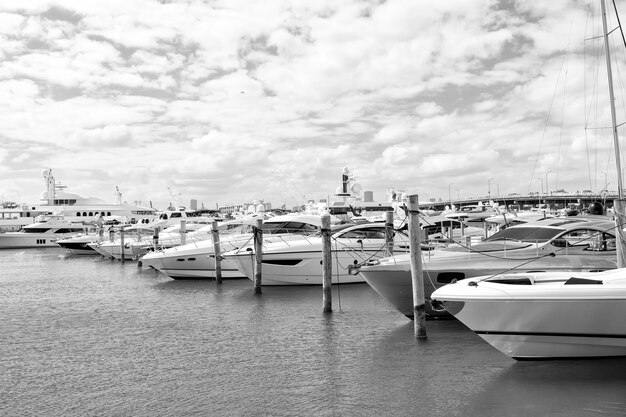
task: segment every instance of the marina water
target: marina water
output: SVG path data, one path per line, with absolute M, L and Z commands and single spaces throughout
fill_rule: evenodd
M 254 296 L 250 280 L 225 280 L 220 287 L 213 281 L 174 281 L 152 270 L 99 257 L 72 257 L 60 248 L 8 250 L 0 251 L 0 416 L 351 416 L 547 416 L 626 415 L 626 358 L 524 362 L 515 362 L 494 349 L 455 320 L 428 320 L 426 341 L 415 340 L 412 322 L 397 312 L 364 283 L 333 287 L 333 314 L 323 314 L 321 287 L 264 287 L 261 296 Z

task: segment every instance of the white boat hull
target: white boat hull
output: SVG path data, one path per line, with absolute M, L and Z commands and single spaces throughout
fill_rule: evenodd
M 181 251 L 175 256 L 163 256 L 161 252 L 156 252 L 145 256 L 141 258 L 142 266 L 151 267 L 157 270 L 173 279 L 212 279 L 216 278 L 216 268 L 214 255 L 207 253 L 189 253 L 189 251 Z M 222 278 L 244 278 L 232 261 L 223 259 L 220 264 Z
M 500 351 L 513 358 L 519 359 L 620 356 L 626 356 L 626 326 L 623 321 L 626 314 L 626 302 L 622 300 L 609 300 L 591 303 L 587 300 L 552 300 L 509 301 L 505 303 L 495 302 L 466 302 L 462 310 L 454 316 L 466 325 L 482 338 Z M 554 308 L 558 302 L 558 311 Z
M 555 272 L 551 273 L 506 275 L 506 280 L 523 280 L 529 276 L 533 283 L 519 284 L 496 282 L 504 276 L 469 279 L 445 286 L 435 291 L 432 296 L 435 303 L 441 302 L 444 308 L 491 345 L 514 359 L 577 358 L 616 356 L 626 356 L 626 289 L 626 269 L 593 273 Z M 584 280 L 588 283 L 563 284 L 571 277 Z
M 6 232 L 8 233 L 0 233 L 0 249 L 30 248 L 49 247 L 60 247 L 56 244 L 56 240 L 77 233 L 65 234 L 36 233 Z
M 261 285 L 266 286 L 297 285 L 323 285 L 323 278 L 322 255 L 320 251 L 300 252 L 275 254 L 263 253 Z M 362 276 L 349 274 L 348 265 L 354 265 L 354 261 L 361 261 L 347 251 L 333 251 L 332 257 L 333 261 L 332 270 L 332 284 L 359 283 L 364 282 Z M 254 281 L 255 269 L 255 255 L 240 255 L 229 257 L 243 274 L 250 279 Z
M 613 269 L 617 266 L 615 261 L 601 256 L 543 258 L 534 262 L 520 265 L 520 261 L 515 259 L 479 258 L 470 256 L 440 260 L 426 260 L 423 264 L 423 280 L 426 300 L 430 299 L 432 292 L 449 283 L 454 279 L 460 280 L 466 278 L 497 274 L 510 269 L 517 272 L 540 271 L 583 271 Z M 400 312 L 411 319 L 414 313 L 411 270 L 409 263 L 402 262 L 394 265 L 390 263 L 379 265 L 366 266 L 360 269 L 359 275 L 379 294 L 388 301 Z M 439 315 L 448 313 L 434 311 L 427 302 L 426 308 L 429 315 Z

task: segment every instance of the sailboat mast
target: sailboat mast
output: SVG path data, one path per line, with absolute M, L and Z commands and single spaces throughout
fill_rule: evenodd
M 613 90 L 613 84 L 608 33 L 606 14 L 605 0 L 601 0 L 603 31 L 607 70 L 610 105 L 612 121 L 612 127 L 614 143 L 616 163 L 618 183 L 618 198 L 623 199 L 622 175 L 621 164 L 621 158 L 617 128 L 614 93 Z

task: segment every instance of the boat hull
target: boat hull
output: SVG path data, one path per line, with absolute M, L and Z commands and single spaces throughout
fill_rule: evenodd
M 153 256 L 142 258 L 142 266 L 151 267 L 175 280 L 194 279 L 216 279 L 216 273 L 215 258 L 208 254 L 201 255 L 189 254 L 181 254 L 175 257 L 170 256 L 166 257 L 160 256 L 158 252 Z M 234 263 L 228 260 L 222 260 L 220 265 L 222 278 L 246 278 L 239 271 Z
M 270 253 L 263 253 L 261 285 L 266 286 L 303 285 L 323 285 L 322 254 L 319 250 L 310 252 L 298 252 L 274 254 Z M 349 274 L 348 265 L 354 265 L 354 261 L 359 261 L 348 251 L 333 251 L 332 279 L 331 284 L 364 283 L 362 276 Z M 251 251 L 249 256 L 244 254 L 230 257 L 241 273 L 250 279 L 254 281 L 255 269 L 255 256 Z
M 0 249 L 34 248 L 45 247 L 60 247 L 55 243 L 59 239 L 68 236 L 63 234 L 39 233 L 6 232 L 8 233 L 0 233 Z
M 626 356 L 626 323 L 622 320 L 626 312 L 626 299 L 599 300 L 591 302 L 587 299 L 574 300 L 559 298 L 537 300 L 477 301 L 464 301 L 462 308 L 444 301 L 444 306 L 454 312 L 455 317 L 494 347 L 514 359 L 522 360 L 552 358 L 573 358 L 619 356 Z
M 497 274 L 510 270 L 517 272 L 566 270 L 564 271 L 582 271 L 616 269 L 616 261 L 602 256 L 544 258 L 531 263 L 524 264 L 518 259 L 491 259 L 483 257 L 478 261 L 467 257 L 451 258 L 439 261 L 426 261 L 423 265 L 423 280 L 425 299 L 428 301 L 435 290 L 455 280 Z M 386 264 L 365 266 L 359 269 L 359 275 L 380 295 L 395 307 L 399 312 L 412 319 L 414 315 L 413 286 L 409 262 L 404 262 L 396 264 Z M 447 316 L 447 312 L 434 310 L 427 301 L 425 308 L 428 315 L 437 316 Z

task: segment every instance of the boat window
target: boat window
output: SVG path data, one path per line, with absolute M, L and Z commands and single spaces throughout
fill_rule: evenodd
M 83 216 L 87 216 L 87 213 L 85 212 L 83 212 Z
M 450 283 L 454 280 L 461 280 L 465 278 L 465 274 L 461 272 L 443 272 L 438 274 L 437 278 L 437 282 L 440 283 Z
M 580 284 L 586 285 L 590 284 L 597 285 L 602 285 L 604 281 L 598 280 L 585 278 L 571 277 L 563 284 L 566 285 L 582 285 Z
M 546 242 L 553 238 L 563 231 L 563 229 L 542 227 L 530 227 L 518 226 L 504 229 L 487 238 L 486 241 L 508 240 L 516 240 L 524 242 Z
M 107 214 L 107 216 L 111 216 L 111 212 L 107 212 L 106 216 Z M 104 213 L 103 214 L 104 216 Z
M 263 229 L 264 233 L 272 234 L 281 233 L 315 233 L 319 231 L 319 228 L 313 225 L 308 223 L 296 222 L 286 222 L 282 223 L 263 223 Z
M 79 213 L 78 211 L 76 214 L 77 217 L 80 217 L 81 215 L 80 211 Z
M 89 216 L 93 216 L 93 212 L 89 212 Z
M 179 212 L 173 212 L 175 213 L 171 213 L 170 218 L 182 218 L 182 214 Z
M 300 259 L 279 259 L 275 260 L 263 260 L 262 263 L 267 264 L 277 265 L 290 266 L 294 266 L 298 264 L 303 260 Z
M 584 249 L 591 251 L 616 251 L 616 238 L 612 234 L 604 232 L 594 232 L 596 233 L 589 238 L 589 245 Z
M 506 276 L 497 277 L 488 279 L 485 282 L 496 283 L 515 285 L 533 285 L 532 281 L 529 277 L 525 276 L 516 277 Z
M 81 228 L 60 228 L 54 233 L 64 233 L 79 232 L 84 230 Z
M 341 235 L 340 238 L 353 239 L 384 239 L 386 238 L 384 229 L 376 228 L 377 229 L 372 228 L 368 229 L 360 229 L 348 231 Z
M 25 233 L 45 233 L 50 230 L 47 228 L 25 228 L 21 230 Z

